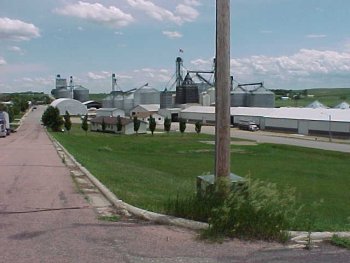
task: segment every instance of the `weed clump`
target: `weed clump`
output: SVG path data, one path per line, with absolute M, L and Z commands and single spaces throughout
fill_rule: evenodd
M 209 223 L 209 228 L 203 231 L 202 238 L 217 239 L 228 237 L 234 237 L 246 239 L 254 239 L 285 242 L 289 237 L 288 231 L 293 224 L 301 208 L 296 205 L 295 191 L 291 189 L 285 189 L 283 192 L 278 190 L 276 184 L 255 180 L 248 179 L 246 182 L 238 187 L 233 187 L 229 194 L 224 198 L 218 193 L 214 191 L 208 192 L 205 195 L 182 198 L 177 197 L 175 201 L 167 203 L 167 211 L 175 215 L 197 220 L 205 221 Z

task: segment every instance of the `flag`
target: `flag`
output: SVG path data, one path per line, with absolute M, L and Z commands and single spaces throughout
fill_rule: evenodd
M 181 53 L 184 53 L 183 49 L 179 49 L 180 54 Z

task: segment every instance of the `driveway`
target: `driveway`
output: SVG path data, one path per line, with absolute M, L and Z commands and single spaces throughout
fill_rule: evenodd
M 39 107 L 34 111 L 30 112 L 18 132 L 0 140 L 0 262 L 147 262 L 285 262 L 346 262 L 350 256 L 350 252 L 324 244 L 310 251 L 299 249 L 291 249 L 280 244 L 261 242 L 251 242 L 235 240 L 228 241 L 221 244 L 211 244 L 196 240 L 197 234 L 189 230 L 168 226 L 162 226 L 132 219 L 124 220 L 115 223 L 99 221 L 94 210 L 75 187 L 69 171 L 58 156 L 51 142 L 39 122 L 44 107 Z

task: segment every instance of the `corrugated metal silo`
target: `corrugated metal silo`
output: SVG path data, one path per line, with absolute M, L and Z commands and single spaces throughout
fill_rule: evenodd
M 63 89 L 56 89 L 55 93 L 56 95 L 56 97 L 57 99 L 62 98 L 72 98 L 72 94 L 71 94 L 70 90 L 62 88 Z
M 79 101 L 84 102 L 89 100 L 89 90 L 81 86 L 77 86 L 73 91 L 73 97 L 74 99 Z
M 126 115 L 127 115 L 131 112 L 129 111 L 134 108 L 134 95 L 133 93 L 125 96 L 124 95 L 123 105 L 122 109 L 124 110 Z
M 262 86 L 254 90 L 247 93 L 247 97 L 248 107 L 259 107 L 270 108 L 274 108 L 275 104 L 275 94 Z
M 135 106 L 143 104 L 160 104 L 160 91 L 150 87 L 147 85 L 148 86 L 144 86 L 138 89 L 134 92 L 134 102 Z
M 160 93 L 160 108 L 162 109 L 166 108 L 170 108 L 174 107 L 173 97 L 174 93 L 174 92 L 169 91 L 168 92 L 166 88 L 164 91 Z
M 234 88 L 230 95 L 231 97 L 231 107 L 245 107 L 247 106 L 246 99 L 246 91 L 240 87 L 235 87 L 237 88 Z

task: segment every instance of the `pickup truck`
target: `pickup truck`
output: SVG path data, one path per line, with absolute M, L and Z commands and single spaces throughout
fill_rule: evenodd
M 240 121 L 238 125 L 238 128 L 243 130 L 254 131 L 258 131 L 259 129 L 258 125 L 255 122 L 251 121 Z

